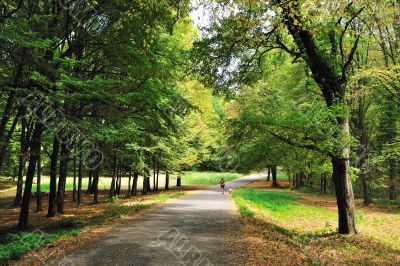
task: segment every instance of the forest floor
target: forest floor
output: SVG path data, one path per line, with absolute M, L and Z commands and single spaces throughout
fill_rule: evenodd
M 233 196 L 239 208 L 245 223 L 242 232 L 250 240 L 249 257 L 249 265 L 400 265 L 400 208 L 396 206 L 387 206 L 379 204 L 373 204 L 365 207 L 360 200 L 356 200 L 356 221 L 359 234 L 351 236 L 341 236 L 336 233 L 337 223 L 337 210 L 335 196 L 299 192 L 288 189 L 289 185 L 287 179 L 279 179 L 280 188 L 272 188 L 271 183 L 263 179 L 248 184 L 234 191 Z

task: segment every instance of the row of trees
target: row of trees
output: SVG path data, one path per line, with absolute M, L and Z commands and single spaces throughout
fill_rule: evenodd
M 195 51 L 198 59 L 197 70 L 216 86 L 227 91 L 240 89 L 230 108 L 229 135 L 232 149 L 238 153 L 244 168 L 263 167 L 270 165 L 279 165 L 296 178 L 299 187 L 307 180 L 311 188 L 320 178 L 323 190 L 331 176 L 337 200 L 339 216 L 339 233 L 355 233 L 353 182 L 360 186 L 366 204 L 372 201 L 373 196 L 383 197 L 380 191 L 387 188 L 389 199 L 397 199 L 396 184 L 399 173 L 399 102 L 400 96 L 399 71 L 400 19 L 398 13 L 399 1 L 389 0 L 371 2 L 362 0 L 321 2 L 311 1 L 247 1 L 235 0 L 228 3 L 222 0 L 204 4 L 214 21 L 204 29 L 204 38 L 197 43 Z
M 158 189 L 158 179 L 160 172 L 165 172 L 167 180 L 170 174 L 179 172 L 197 165 L 204 161 L 213 161 L 220 140 L 218 123 L 223 117 L 220 113 L 222 102 L 197 81 L 188 75 L 188 52 L 197 33 L 187 15 L 189 0 L 135 1 L 38 1 L 30 0 L 25 1 L 8 1 L 0 5 L 0 87 L 2 91 L 0 101 L 1 112 L 0 133 L 0 172 L 4 175 L 17 177 L 17 187 L 15 205 L 21 206 L 19 228 L 27 228 L 33 183 L 36 176 L 37 189 L 37 211 L 42 210 L 40 184 L 42 172 L 50 175 L 49 205 L 46 216 L 52 217 L 64 212 L 64 200 L 67 176 L 74 176 L 73 198 L 79 205 L 82 201 L 82 179 L 88 177 L 89 183 L 87 191 L 92 194 L 94 203 L 98 201 L 99 176 L 111 176 L 109 197 L 121 194 L 121 177 L 129 177 L 129 195 L 136 195 L 138 175 L 144 176 L 143 194 L 150 190 L 151 168 L 154 173 L 154 190 Z

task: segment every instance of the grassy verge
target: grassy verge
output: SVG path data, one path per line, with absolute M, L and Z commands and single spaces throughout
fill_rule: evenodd
M 248 218 L 251 222 L 275 233 L 279 233 L 292 246 L 299 250 L 305 250 L 309 253 L 304 256 L 312 258 L 313 263 L 324 264 L 319 257 L 318 253 L 336 253 L 338 262 L 343 263 L 362 265 L 370 261 L 372 265 L 393 262 L 400 259 L 400 231 L 397 226 L 400 222 L 400 214 L 386 213 L 379 212 L 375 213 L 366 213 L 358 211 L 356 215 L 356 221 L 359 235 L 349 236 L 343 236 L 336 234 L 337 222 L 337 213 L 318 207 L 304 204 L 298 201 L 304 200 L 303 196 L 289 192 L 244 188 L 234 190 L 232 195 L 242 215 Z M 263 233 L 267 235 L 272 233 Z
M 242 215 L 249 215 L 254 216 L 255 211 L 261 215 L 273 221 L 280 226 L 304 232 L 316 231 L 319 232 L 331 232 L 333 229 L 332 225 L 337 221 L 337 214 L 317 207 L 300 204 L 296 202 L 302 198 L 289 192 L 269 191 L 254 189 L 237 189 L 233 191 L 233 196 L 239 207 Z
M 226 182 L 229 181 L 242 177 L 243 175 L 238 173 L 222 172 L 186 172 L 182 177 L 182 184 L 185 185 L 215 185 L 219 184 L 219 182 L 223 177 Z
M 31 251 L 36 250 L 53 242 L 64 238 L 78 235 L 81 232 L 94 226 L 104 224 L 110 221 L 140 210 L 145 209 L 156 204 L 164 202 L 172 198 L 177 198 L 183 196 L 185 192 L 177 192 L 172 194 L 160 193 L 149 200 L 141 201 L 131 201 L 122 203 L 117 199 L 110 200 L 103 212 L 87 221 L 81 220 L 79 217 L 75 218 L 67 217 L 59 222 L 48 232 L 39 230 L 32 232 L 22 232 L 9 234 L 6 238 L 6 243 L 0 246 L 0 265 L 4 265 L 11 260 L 17 260 L 23 255 Z

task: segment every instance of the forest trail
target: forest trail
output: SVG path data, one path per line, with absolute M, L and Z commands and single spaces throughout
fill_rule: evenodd
M 125 224 L 107 235 L 100 240 L 87 247 L 83 247 L 78 251 L 66 257 L 67 265 L 244 265 L 247 259 L 247 244 L 245 238 L 238 238 L 236 234 L 242 226 L 241 222 L 235 211 L 236 207 L 229 194 L 222 195 L 218 190 L 218 186 L 214 186 L 188 195 L 180 199 L 173 200 L 167 203 L 160 208 L 149 212 L 130 224 Z M 266 174 L 255 174 L 227 182 L 227 189 L 241 186 L 252 181 L 262 178 Z M 238 253 L 238 249 L 243 251 Z

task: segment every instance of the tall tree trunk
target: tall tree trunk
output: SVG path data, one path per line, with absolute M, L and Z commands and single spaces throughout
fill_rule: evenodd
M 278 187 L 277 176 L 277 166 L 275 165 L 271 167 L 272 181 L 272 187 Z
M 73 202 L 76 202 L 76 186 L 77 172 L 77 168 L 76 157 L 74 157 L 73 166 L 73 187 L 72 198 Z
M 127 192 L 128 197 L 131 196 L 131 192 L 132 192 L 131 188 L 132 174 L 132 170 L 129 171 L 128 184 L 128 194 Z
M 288 178 L 289 188 L 291 188 L 291 175 L 292 174 L 288 173 Z
M 41 183 L 41 156 L 40 149 L 39 147 L 39 152 L 37 160 L 37 192 L 36 190 L 37 196 L 37 203 L 36 212 L 40 212 L 43 211 L 42 206 L 42 200 Z
M 96 205 L 98 202 L 98 191 L 99 175 L 99 170 L 98 168 L 93 171 L 93 192 L 94 196 L 93 201 Z
M 27 228 L 28 224 L 29 209 L 31 196 L 33 179 L 35 174 L 35 170 L 39 153 L 40 153 L 41 141 L 41 137 L 44 129 L 43 126 L 40 122 L 36 122 L 30 146 L 30 159 L 26 178 L 25 185 L 21 207 L 21 211 L 20 214 L 18 227 L 21 229 Z
M 300 189 L 301 187 L 301 173 L 297 173 L 296 176 L 296 186 L 295 184 L 296 189 Z
M 83 167 L 82 154 L 83 156 L 82 145 L 80 148 L 80 153 L 78 167 L 78 181 L 77 198 L 77 204 L 78 206 L 82 204 L 82 191 L 83 173 Z
M 3 163 L 3 161 L 6 155 L 7 149 L 9 145 L 9 143 L 12 137 L 16 127 L 18 123 L 18 121 L 22 113 L 22 108 L 20 108 L 20 109 L 16 115 L 12 124 L 9 130 L 7 135 L 3 140 L 2 144 L 0 144 L 0 170 Z
M 7 145 L 7 142 L 5 138 L 7 125 L 9 121 L 15 102 L 15 98 L 16 94 L 13 90 L 9 95 L 6 104 L 2 113 L 2 118 L 0 122 L 0 151 L 4 151 Z M 0 173 L 2 169 L 2 167 L 3 159 L 5 155 L 1 152 L 0 155 Z M 21 67 L 21 73 L 20 73 L 22 76 L 22 69 Z M 19 75 L 18 72 L 17 75 Z M 15 79 L 14 82 L 15 84 Z
M 337 70 L 327 58 L 323 54 L 314 40 L 320 36 L 314 36 L 316 33 L 306 28 L 301 16 L 296 10 L 300 10 L 300 1 L 296 0 L 285 1 L 281 0 L 275 0 L 275 4 L 278 4 L 283 10 L 284 21 L 297 46 L 300 50 L 307 64 L 313 75 L 314 79 L 319 86 L 328 108 L 332 106 L 335 102 L 345 103 L 345 87 L 347 79 L 346 74 L 352 62 L 354 53 L 357 49 L 358 41 L 358 37 L 353 45 L 352 51 L 347 59 L 340 58 L 347 63 L 341 65 L 342 69 L 342 73 L 338 74 Z M 349 145 L 346 147 L 337 147 L 337 155 L 332 155 L 333 176 L 338 206 L 339 220 L 339 233 L 346 234 L 356 233 L 354 217 L 354 197 L 351 183 L 349 177 Z M 340 117 L 337 118 L 337 124 L 341 129 L 341 134 L 335 138 L 343 137 L 347 140 L 350 135 L 349 130 L 348 115 L 346 118 Z M 336 42 L 334 47 L 337 51 L 337 44 Z
M 55 135 L 53 142 L 53 148 L 51 156 L 50 175 L 50 182 L 49 201 L 48 212 L 47 216 L 50 217 L 54 217 L 57 213 L 57 168 L 59 153 L 59 148 L 60 144 L 58 139 Z
M 149 181 L 149 177 L 146 173 L 143 178 L 143 184 L 142 195 L 146 195 L 148 194 L 149 184 L 148 179 Z
M 115 193 L 116 177 L 118 169 L 118 161 L 116 152 L 114 152 L 114 159 L 113 157 L 114 162 L 113 173 L 110 188 L 109 193 L 109 197 L 110 199 L 115 196 Z
M 133 177 L 132 189 L 130 190 L 133 192 L 131 192 L 133 196 L 136 196 L 137 194 L 137 185 L 139 174 L 138 172 L 134 172 Z
M 67 178 L 68 163 L 69 157 L 68 159 L 69 154 L 68 147 L 67 149 L 67 144 L 63 143 L 61 146 L 60 170 L 60 174 L 59 178 L 57 196 L 57 212 L 61 214 L 65 213 L 64 212 L 64 199 L 66 182 Z
M 158 158 L 157 160 L 157 168 L 156 179 L 155 190 L 158 191 L 159 184 L 159 180 L 160 166 L 160 162 Z
M 156 190 L 156 158 L 154 155 L 153 160 L 153 190 Z
M 18 173 L 17 186 L 15 199 L 14 204 L 16 206 L 20 206 L 22 197 L 23 176 L 25 167 L 26 165 L 26 159 L 28 155 L 29 142 L 27 128 L 27 122 L 25 118 L 22 118 L 21 128 L 20 145 L 19 164 L 18 169 Z
M 169 171 L 166 171 L 166 175 L 165 186 L 165 190 L 169 190 Z
M 91 194 L 92 181 L 93 177 L 93 171 L 90 170 L 88 174 L 88 183 L 86 191 L 86 194 Z
M 334 184 L 338 208 L 339 218 L 339 233 L 346 234 L 351 234 L 356 233 L 354 211 L 354 197 L 349 171 L 350 166 L 349 162 L 350 148 L 348 147 L 343 147 L 340 156 L 332 156 L 332 162 L 333 170 L 332 177 Z M 338 124 L 343 127 L 343 132 L 349 137 L 349 121 L 346 117 L 345 119 L 338 119 Z
M 180 175 L 177 179 L 177 187 L 181 187 L 181 178 Z
M 268 171 L 267 182 L 271 181 L 270 180 L 271 172 L 271 168 L 272 167 L 268 166 Z

